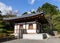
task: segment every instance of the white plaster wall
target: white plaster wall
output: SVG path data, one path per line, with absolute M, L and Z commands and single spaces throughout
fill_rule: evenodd
M 15 25 L 14 28 L 14 33 L 16 33 L 16 30 L 18 25 Z
M 25 29 L 25 24 L 23 24 L 23 29 Z
M 18 35 L 19 31 L 20 26 L 19 25 L 15 25 L 14 28 L 14 35 L 16 36 L 20 35 L 19 34 Z
M 36 33 L 36 30 L 27 30 L 27 33 Z
M 26 24 L 26 29 L 28 29 L 28 25 L 30 24 Z
M 18 29 L 20 29 L 20 25 L 18 25 Z
M 23 39 L 28 39 L 39 40 L 43 40 L 43 34 L 23 34 Z
M 14 29 L 17 29 L 17 26 L 19 25 L 14 25 Z
M 27 27 L 27 33 L 36 33 L 36 24 L 33 24 L 33 29 L 31 30 L 30 31 Z M 30 25 L 28 23 L 26 27 Z
M 36 23 L 33 24 L 33 29 L 37 30 L 36 29 Z
M 27 39 L 38 40 L 43 40 L 43 34 L 46 34 L 48 39 L 50 37 L 51 37 L 49 34 L 45 33 L 41 33 L 39 34 L 23 34 L 23 39 Z
M 36 24 L 34 22 L 33 27 L 33 29 L 31 30 L 28 29 L 29 24 L 24 25 L 26 24 L 23 24 L 23 26 L 24 29 L 27 29 L 27 33 L 36 33 Z M 20 24 L 13 26 L 15 27 L 14 30 L 15 35 L 19 33 L 20 25 Z M 26 28 L 25 27 L 26 25 Z

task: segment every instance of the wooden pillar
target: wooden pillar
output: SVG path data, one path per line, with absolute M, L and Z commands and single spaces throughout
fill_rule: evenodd
M 38 20 L 35 20 L 36 24 L 36 33 L 39 33 L 38 22 Z

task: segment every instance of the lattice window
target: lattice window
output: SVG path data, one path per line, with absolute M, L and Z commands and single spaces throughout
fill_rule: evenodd
M 23 29 L 23 24 L 20 24 L 20 29 Z
M 33 24 L 29 24 L 28 30 L 29 29 L 33 29 Z

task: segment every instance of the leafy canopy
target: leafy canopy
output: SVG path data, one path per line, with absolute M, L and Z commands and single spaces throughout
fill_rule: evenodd
M 51 16 L 55 14 L 57 14 L 58 11 L 57 6 L 47 3 L 46 3 L 42 5 L 42 9 L 45 14 L 50 14 Z

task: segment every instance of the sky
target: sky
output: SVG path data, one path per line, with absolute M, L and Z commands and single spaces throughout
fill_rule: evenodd
M 2 9 L 3 12 L 3 9 L 5 9 L 6 10 L 7 9 L 7 11 L 6 11 L 7 12 L 7 11 L 14 11 L 14 12 L 18 12 L 18 15 L 21 15 L 22 13 L 24 13 L 24 12 L 29 12 L 29 11 L 34 10 L 36 11 L 39 6 L 41 7 L 43 4 L 47 2 L 49 3 L 58 6 L 59 9 L 60 9 L 60 0 L 0 0 L 0 7 Z M 4 8 L 2 8 L 3 6 Z M 1 6 L 2 6 L 2 7 Z M 5 11 L 4 12 L 5 12 Z

